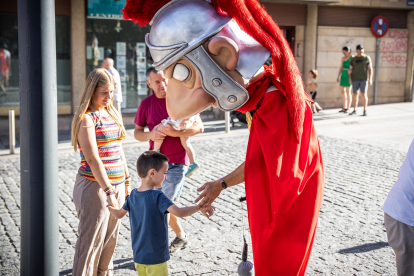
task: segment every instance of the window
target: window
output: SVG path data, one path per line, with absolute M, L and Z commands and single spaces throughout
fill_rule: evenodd
M 95 19 L 87 18 L 87 66 L 88 74 L 93 70 L 100 67 L 104 58 L 112 58 L 114 61 L 114 66 L 118 71 L 121 77 L 123 99 L 121 106 L 124 112 L 128 112 L 135 113 L 140 102 L 149 95 L 149 90 L 146 84 L 145 73 L 146 69 L 151 65 L 153 61 L 145 42 L 145 34 L 149 32 L 149 27 L 140 27 L 131 21 L 108 19 Z
M 17 14 L 0 14 L 0 106 L 19 106 L 19 72 L 18 49 L 18 23 Z M 70 18 L 65 16 L 56 16 L 55 20 L 56 24 L 56 36 L 57 80 L 57 97 L 59 105 L 71 105 L 71 82 L 70 49 Z

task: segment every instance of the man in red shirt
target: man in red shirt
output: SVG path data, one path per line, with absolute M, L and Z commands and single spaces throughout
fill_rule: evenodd
M 134 135 L 135 139 L 142 141 L 149 141 L 151 151 L 154 147 L 154 141 L 163 140 L 160 151 L 169 158 L 169 168 L 167 174 L 167 178 L 163 183 L 162 190 L 170 200 L 174 202 L 178 201 L 181 193 L 189 163 L 189 159 L 187 154 L 180 141 L 180 136 L 188 137 L 203 132 L 204 128 L 198 115 L 197 120 L 189 129 L 182 131 L 177 131 L 170 125 L 165 126 L 160 122 L 169 117 L 167 112 L 166 103 L 167 80 L 164 76 L 163 72 L 157 72 L 154 67 L 149 67 L 146 73 L 148 86 L 152 89 L 154 93 L 142 101 L 139 107 L 134 121 L 136 125 Z M 169 224 L 177 236 L 170 246 L 170 252 L 172 253 L 188 246 L 188 240 L 178 218 L 170 213 Z M 144 131 L 144 127 L 148 127 L 149 132 Z

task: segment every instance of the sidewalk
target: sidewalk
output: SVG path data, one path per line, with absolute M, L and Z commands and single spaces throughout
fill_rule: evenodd
M 346 140 L 356 142 L 406 151 L 414 137 L 414 103 L 396 103 L 392 104 L 377 105 L 368 107 L 368 116 L 362 116 L 362 107 L 357 108 L 357 115 L 349 116 L 348 114 L 338 113 L 339 109 L 330 109 L 324 110 L 314 115 L 314 121 L 318 135 L 322 135 Z M 246 124 L 236 122 L 235 127 L 232 127 L 230 133 L 226 134 L 224 127 L 224 120 L 209 120 L 203 122 L 205 127 L 204 133 L 196 136 L 191 139 L 198 140 L 245 135 L 248 135 L 248 129 Z M 59 141 L 58 148 L 59 152 L 67 152 L 72 150 L 70 139 L 70 132 L 59 133 Z M 147 142 L 140 142 L 136 140 L 133 135 L 135 129 L 131 128 L 127 130 L 127 137 L 124 143 L 124 147 L 133 146 L 148 146 Z M 0 159 L 2 156 L 13 157 L 8 149 L 0 150 Z M 16 155 L 20 155 L 20 148 L 16 148 Z

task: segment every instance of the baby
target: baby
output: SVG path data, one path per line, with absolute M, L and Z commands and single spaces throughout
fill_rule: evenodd
M 199 165 L 195 161 L 195 153 L 193 148 L 190 142 L 190 137 L 180 137 L 181 144 L 189 156 L 190 164 L 188 171 L 186 173 L 186 177 L 190 177 L 198 168 L 199 170 Z M 198 115 L 182 120 L 174 120 L 169 117 L 161 122 L 164 126 L 171 125 L 175 130 L 179 131 L 183 131 L 189 129 L 194 123 L 199 115 Z M 160 149 L 163 142 L 161 141 L 154 141 L 154 151 L 160 152 Z

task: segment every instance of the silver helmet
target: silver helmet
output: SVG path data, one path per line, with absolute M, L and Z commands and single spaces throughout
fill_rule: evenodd
M 219 14 L 210 2 L 203 0 L 173 0 L 161 8 L 150 22 L 151 30 L 145 39 L 152 56 L 156 70 L 164 70 L 183 57 L 190 61 L 197 69 L 201 76 L 203 89 L 217 100 L 219 108 L 225 111 L 235 110 L 247 102 L 249 97 L 246 89 L 236 82 L 212 59 L 203 45 L 208 40 L 216 36 L 224 36 L 233 40 L 239 48 L 239 58 L 236 69 L 245 79 L 251 79 L 261 68 L 270 55 L 269 51 L 241 29 L 230 17 Z M 179 80 L 184 80 L 189 71 L 183 64 L 176 64 L 172 75 Z

